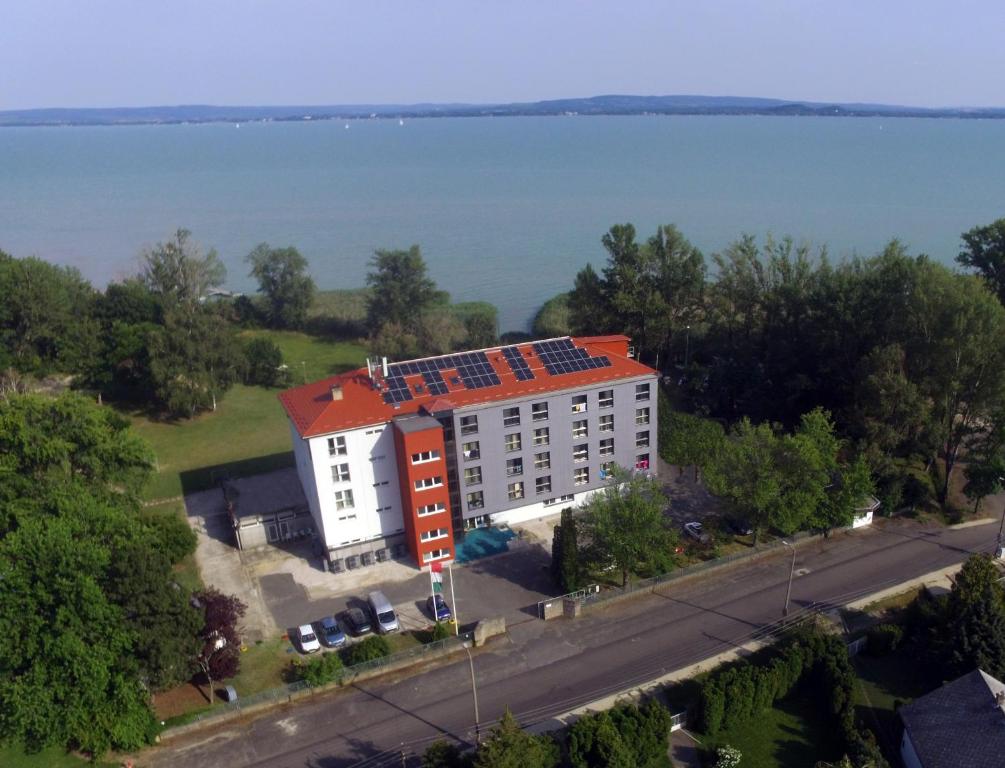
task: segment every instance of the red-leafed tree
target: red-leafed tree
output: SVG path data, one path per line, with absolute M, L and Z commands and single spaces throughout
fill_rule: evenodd
M 213 588 L 209 588 L 194 595 L 193 604 L 202 609 L 204 616 L 204 624 L 201 632 L 202 648 L 196 661 L 206 678 L 209 689 L 210 702 L 214 702 L 213 680 L 221 680 L 233 677 L 238 673 L 240 665 L 240 651 L 239 622 L 246 612 L 247 606 L 235 596 L 224 594 Z

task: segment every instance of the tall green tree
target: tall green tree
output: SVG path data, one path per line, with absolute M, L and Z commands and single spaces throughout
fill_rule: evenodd
M 562 510 L 560 524 L 554 527 L 553 535 L 552 558 L 551 569 L 554 580 L 565 593 L 570 593 L 583 588 L 583 567 L 580 561 L 578 527 L 572 508 L 566 508 Z
M 475 768 L 555 768 L 559 763 L 559 751 L 557 746 L 549 737 L 532 735 L 523 731 L 516 719 L 507 709 L 498 723 L 478 749 L 473 764 Z
M 11 366 L 22 373 L 79 372 L 98 351 L 99 326 L 93 317 L 96 293 L 75 269 L 55 266 L 35 257 L 17 259 L 0 250 L 0 368 Z
M 214 248 L 204 253 L 199 245 L 191 239 L 191 231 L 179 227 L 171 239 L 143 252 L 141 277 L 151 292 L 160 297 L 166 302 L 193 305 L 206 296 L 210 288 L 220 286 L 226 278 L 226 269 Z
M 427 268 L 418 245 L 413 245 L 407 250 L 377 250 L 370 262 L 371 270 L 367 275 L 367 284 L 371 290 L 367 298 L 367 325 L 372 335 L 376 335 L 385 325 L 393 324 L 414 334 L 418 331 L 420 318 L 425 311 L 438 304 L 447 304 L 448 294 L 438 290 L 434 281 L 428 277 Z
M 665 572 L 673 562 L 673 549 L 679 537 L 664 513 L 667 502 L 658 480 L 642 474 L 631 474 L 620 468 L 614 468 L 607 486 L 580 505 L 578 512 L 580 520 L 578 526 L 584 545 L 584 556 L 599 566 L 613 566 L 621 573 L 623 586 L 627 586 L 630 573 L 645 568 L 658 572 Z
M 251 266 L 251 276 L 258 280 L 259 290 L 266 297 L 266 316 L 270 326 L 277 328 L 301 328 L 305 323 L 315 292 L 315 284 L 308 272 L 308 262 L 295 247 L 273 248 L 266 243 L 261 243 L 248 254 L 246 260 Z
M 175 417 L 191 417 L 201 410 L 216 409 L 218 399 L 240 378 L 244 364 L 243 352 L 231 327 L 207 307 L 196 306 L 187 309 L 175 308 L 166 310 L 164 324 L 149 337 L 149 346 L 151 377 L 157 402 L 164 411 Z
M 972 269 L 985 280 L 990 288 L 1004 305 L 1005 303 L 1005 218 L 1001 218 L 988 225 L 975 227 L 961 235 L 965 245 L 957 257 L 957 262 Z

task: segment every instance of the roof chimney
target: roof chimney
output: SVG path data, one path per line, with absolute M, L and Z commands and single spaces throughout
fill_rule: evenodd
M 386 379 L 388 375 L 388 365 L 386 357 L 382 357 L 381 363 L 382 369 L 382 374 Z
M 331 395 L 333 401 L 339 401 L 343 399 L 343 389 L 341 384 L 333 384 L 331 387 Z
M 1005 706 L 1005 690 L 995 692 L 995 706 L 1000 708 Z

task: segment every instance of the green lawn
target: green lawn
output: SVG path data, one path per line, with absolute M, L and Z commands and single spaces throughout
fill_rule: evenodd
M 49 748 L 35 754 L 26 754 L 15 747 L 9 746 L 0 746 L 0 765 L 4 768 L 83 768 L 87 766 L 96 766 L 96 768 L 114 768 L 115 764 L 102 761 L 88 762 L 59 748 Z
M 754 717 L 742 726 L 717 734 L 715 738 L 702 739 L 703 746 L 713 749 L 727 743 L 742 752 L 741 768 L 806 768 L 821 760 L 831 761 L 840 757 L 840 745 L 834 742 L 835 728 L 822 715 L 819 702 L 804 694 L 798 694 L 776 703 L 774 708 Z
M 900 724 L 896 709 L 899 704 L 906 703 L 933 690 L 935 686 L 926 680 L 924 674 L 919 674 L 917 658 L 908 650 L 903 649 L 882 657 L 873 657 L 863 654 L 854 657 L 853 662 L 860 682 L 856 690 L 856 707 L 863 720 L 874 732 L 888 755 L 895 754 L 899 748 Z
M 223 471 L 235 476 L 255 474 L 293 465 L 288 423 L 284 412 L 276 397 L 278 390 L 236 385 L 220 401 L 216 411 L 204 413 L 193 419 L 174 422 L 155 421 L 143 415 L 133 415 L 132 420 L 135 431 L 152 445 L 158 461 L 157 472 L 145 491 L 148 500 L 172 498 L 191 491 L 212 487 L 215 475 Z M 365 362 L 365 350 L 358 344 L 350 342 L 332 342 L 295 332 L 252 331 L 244 333 L 246 337 L 266 336 L 279 344 L 298 384 L 305 373 L 309 381 L 359 366 Z

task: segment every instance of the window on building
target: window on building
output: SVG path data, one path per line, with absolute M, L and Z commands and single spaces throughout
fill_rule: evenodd
M 449 549 L 439 548 L 423 554 L 423 562 L 428 563 L 437 560 L 448 558 L 450 557 L 450 553 Z
M 589 458 L 589 445 L 584 443 L 584 444 L 575 445 L 573 448 L 573 458 L 574 462 L 578 462 L 587 461 Z
M 414 482 L 414 487 L 416 491 L 442 486 L 442 477 L 440 476 L 421 479 Z
M 514 458 L 506 461 L 506 472 L 507 476 L 518 476 L 523 474 L 523 467 L 522 458 Z
M 561 503 L 572 502 L 574 499 L 574 494 L 569 494 L 567 495 L 563 495 L 560 497 L 547 499 L 542 502 L 544 506 L 550 506 Z
M 638 470 L 649 470 L 649 453 L 637 455 L 635 463 L 635 468 Z
M 588 421 L 586 420 L 573 421 L 572 437 L 575 439 L 580 439 L 588 437 Z
M 424 542 L 448 537 L 448 529 L 444 527 L 432 530 L 420 532 L 420 540 Z
M 511 407 L 503 409 L 503 423 L 504 427 L 520 426 L 520 412 L 519 407 Z
M 598 404 L 600 408 L 610 408 L 614 406 L 614 390 L 605 390 L 599 392 L 599 400 Z
M 462 448 L 463 458 L 466 460 L 476 460 L 480 458 L 480 445 L 478 441 L 473 441 L 471 442 L 463 443 Z
M 614 454 L 614 438 L 608 438 L 600 441 L 599 444 L 599 456 L 610 456 Z
M 347 455 L 346 437 L 342 436 L 329 438 L 327 440 L 329 455 L 332 456 Z
M 536 422 L 546 420 L 549 418 L 549 411 L 547 402 L 532 403 L 532 421 Z
M 464 435 L 476 434 L 478 431 L 478 417 L 475 415 L 469 415 L 467 416 L 462 416 L 460 419 L 461 434 Z
M 535 483 L 536 494 L 538 495 L 551 492 L 552 486 L 550 475 L 536 478 Z
M 412 464 L 418 464 L 438 460 L 440 457 L 440 451 L 435 449 L 416 453 L 411 455 L 411 460 Z
M 381 486 L 385 486 L 389 485 L 389 480 L 378 480 L 378 481 L 373 482 L 372 487 L 376 488 Z
M 343 490 L 334 492 L 335 506 L 336 510 L 350 509 L 354 508 L 353 494 L 351 490 Z
M 338 521 L 345 521 L 358 519 L 356 513 L 352 513 L 337 517 Z
M 587 484 L 590 482 L 589 473 L 589 467 L 582 467 L 574 470 L 574 485 L 578 486 Z
M 519 482 L 512 483 L 507 486 L 507 491 L 509 500 L 516 500 L 524 498 L 524 483 L 521 481 Z
M 467 507 L 469 510 L 480 509 L 484 507 L 484 496 L 482 491 L 468 492 L 466 499 Z
M 546 428 L 539 428 L 534 430 L 533 435 L 533 445 L 538 446 L 549 445 L 550 435 L 549 428 L 545 427 Z
M 599 417 L 599 421 L 598 428 L 600 432 L 614 432 L 614 414 L 606 414 Z
M 583 395 L 577 395 L 572 397 L 571 402 L 571 412 L 575 414 L 587 412 L 587 395 Z
M 636 409 L 635 414 L 635 421 L 636 425 L 648 425 L 650 422 L 650 409 L 646 407 Z
M 601 463 L 600 468 L 600 478 L 603 479 L 610 477 L 616 465 L 616 463 L 612 461 Z
M 350 475 L 349 466 L 346 462 L 342 464 L 338 464 L 331 467 L 332 478 L 333 482 L 350 482 Z
M 650 445 L 649 438 L 649 431 L 644 431 L 642 432 L 636 432 L 636 448 L 647 447 Z
M 521 450 L 522 445 L 520 433 L 513 433 L 505 435 L 505 451 L 509 452 Z
M 477 485 L 482 483 L 482 474 L 480 466 L 476 466 L 474 467 L 469 467 L 464 469 L 464 480 L 466 485 Z
M 543 452 L 534 454 L 534 462 L 535 470 L 540 470 L 549 469 L 551 465 L 550 462 L 550 452 Z
M 650 399 L 650 383 L 637 384 L 635 388 L 635 397 L 636 401 L 645 401 Z
M 445 511 L 445 506 L 443 502 L 437 502 L 432 504 L 421 506 L 417 508 L 417 517 L 423 517 L 439 513 Z

